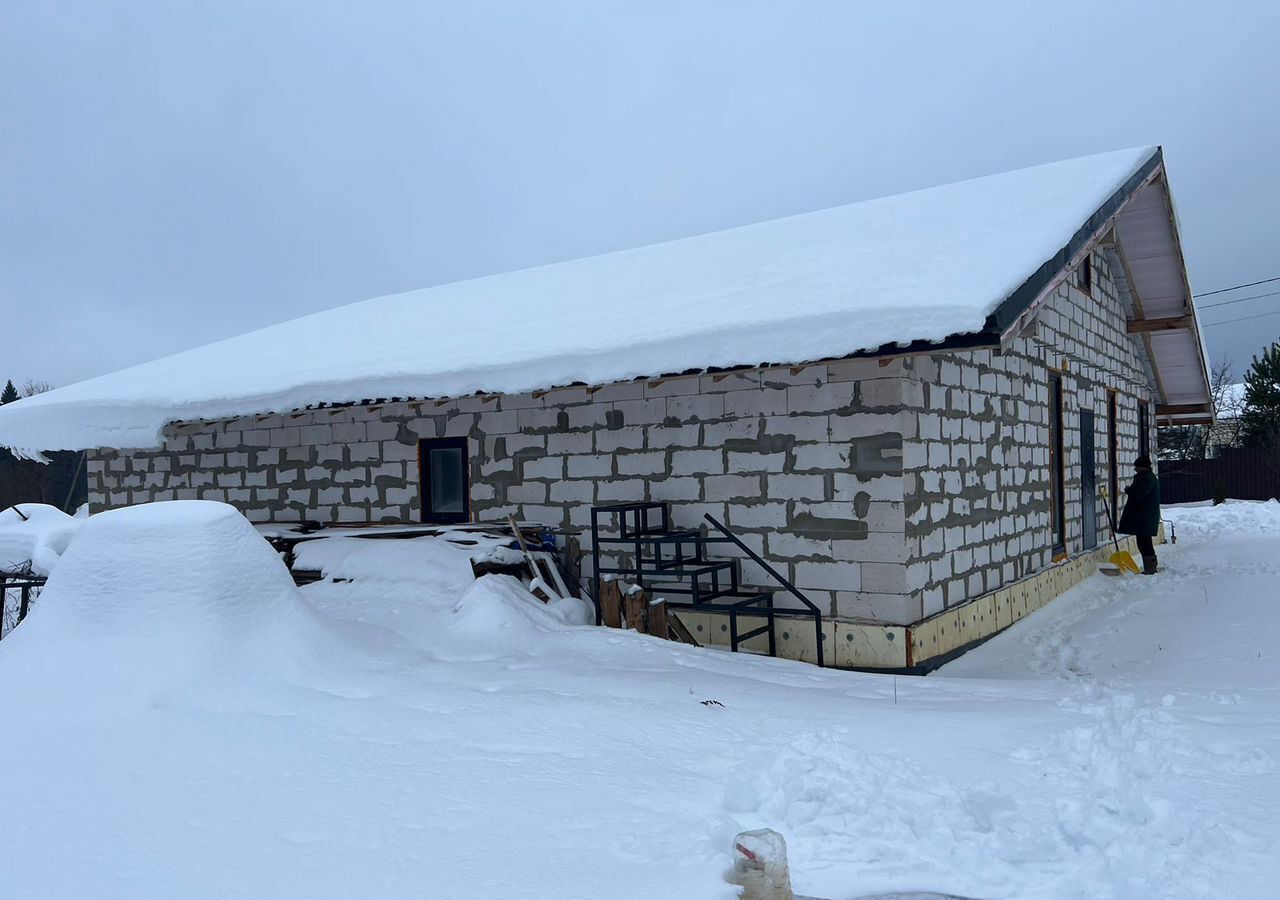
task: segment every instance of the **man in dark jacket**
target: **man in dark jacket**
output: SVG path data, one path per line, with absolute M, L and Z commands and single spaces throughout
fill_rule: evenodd
M 1127 499 L 1117 530 L 1121 533 L 1134 535 L 1143 561 L 1143 574 L 1151 575 L 1157 572 L 1157 560 L 1152 539 L 1158 532 L 1160 521 L 1160 490 L 1158 478 L 1154 473 L 1148 456 L 1142 455 L 1135 460 L 1136 474 L 1133 481 L 1126 489 Z

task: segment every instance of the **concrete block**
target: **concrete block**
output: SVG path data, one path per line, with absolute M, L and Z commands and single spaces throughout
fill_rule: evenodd
M 550 485 L 549 497 L 552 502 L 559 503 L 591 503 L 594 499 L 594 488 L 595 482 L 583 480 L 557 482 Z
M 365 422 L 357 423 L 339 423 L 331 425 L 332 441 L 339 443 L 346 443 L 363 442 L 368 438 Z
M 772 500 L 794 500 L 821 501 L 827 499 L 825 476 L 819 475 L 787 474 L 771 474 L 766 477 L 766 495 Z
M 758 453 L 728 452 L 727 457 L 727 468 L 730 473 L 770 472 L 779 473 L 783 471 L 786 461 L 786 454 L 782 452 L 772 453 Z
M 816 443 L 812 444 L 797 444 L 793 450 L 793 471 L 799 472 L 815 470 L 824 471 L 837 471 L 847 469 L 849 465 L 851 448 L 846 444 Z
M 565 458 L 556 456 L 548 456 L 539 458 L 527 459 L 522 462 L 521 469 L 523 478 L 528 479 L 540 478 L 545 479 L 561 479 L 565 477 Z
M 667 417 L 667 400 L 663 398 L 619 401 L 612 404 L 612 409 L 622 413 L 622 421 L 624 425 L 631 426 L 660 423 Z M 601 424 L 605 423 L 602 417 Z
M 704 478 L 704 491 L 707 498 L 715 500 L 736 500 L 758 498 L 763 496 L 760 476 L 742 475 L 709 475 Z
M 809 588 L 838 591 L 861 591 L 861 564 L 854 562 L 833 561 L 829 562 L 811 561 L 800 561 L 795 564 L 795 585 L 802 590 Z
M 668 463 L 666 453 L 661 451 L 648 451 L 644 452 L 621 453 L 616 456 L 617 471 L 621 475 L 652 475 L 668 472 Z
M 671 451 L 671 473 L 677 475 L 687 475 L 704 474 L 711 475 L 725 473 L 724 454 L 719 450 L 706 449 L 702 450 Z
M 701 422 L 721 420 L 725 417 L 725 394 L 696 395 L 672 397 L 666 399 L 666 417 L 674 418 L 682 422 L 695 421 Z
M 590 456 L 572 456 L 567 459 L 567 474 L 570 479 L 608 477 L 612 474 L 613 466 L 613 455 L 592 455 Z

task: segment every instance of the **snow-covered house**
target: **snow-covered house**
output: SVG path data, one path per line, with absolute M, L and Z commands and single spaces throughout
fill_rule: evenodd
M 818 607 L 826 664 L 892 668 L 925 667 L 1006 626 L 1089 572 L 1108 535 L 1100 492 L 1121 488 L 1134 457 L 1151 449 L 1156 425 L 1211 421 L 1209 382 L 1161 151 L 1147 147 L 1082 158 L 621 252 L 379 298 L 299 319 L 11 404 L 0 410 L 0 444 L 20 449 L 89 449 L 90 505 L 99 509 L 162 499 L 211 498 L 232 502 L 256 522 L 454 522 L 515 516 L 577 533 L 589 552 L 593 506 L 666 502 L 674 528 L 697 528 L 709 512 L 741 541 L 722 550 L 740 557 L 742 583 L 771 584 L 779 573 Z M 772 624 L 779 654 L 814 659 L 817 635 L 782 615 Z M 723 611 L 693 609 L 683 617 L 705 641 L 727 641 Z

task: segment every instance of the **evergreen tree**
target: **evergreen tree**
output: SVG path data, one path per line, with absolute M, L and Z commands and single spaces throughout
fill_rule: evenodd
M 13 380 L 9 380 L 0 394 L 0 405 L 9 403 L 19 399 L 19 395 L 12 381 Z
M 1280 440 L 1280 341 L 1264 351 L 1260 358 L 1255 356 L 1245 381 L 1244 409 L 1241 419 L 1241 434 L 1244 444 L 1251 446 L 1275 446 Z

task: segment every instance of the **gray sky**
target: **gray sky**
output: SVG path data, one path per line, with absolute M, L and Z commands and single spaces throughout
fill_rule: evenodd
M 346 302 L 478 275 L 613 250 L 1078 155 L 1150 143 L 1164 144 L 1193 285 L 1198 292 L 1280 275 L 1280 181 L 1270 171 L 1280 136 L 1280 3 L 1099 3 L 642 2 L 342 3 L 221 0 L 216 3 L 0 0 L 0 322 L 0 378 L 69 382 Z M 1280 334 L 1280 314 L 1206 329 L 1211 355 L 1233 357 L 1238 367 Z M 1208 310 L 1204 322 L 1280 310 L 1277 296 Z M 280 353 L 306 355 L 306 346 L 281 346 Z

